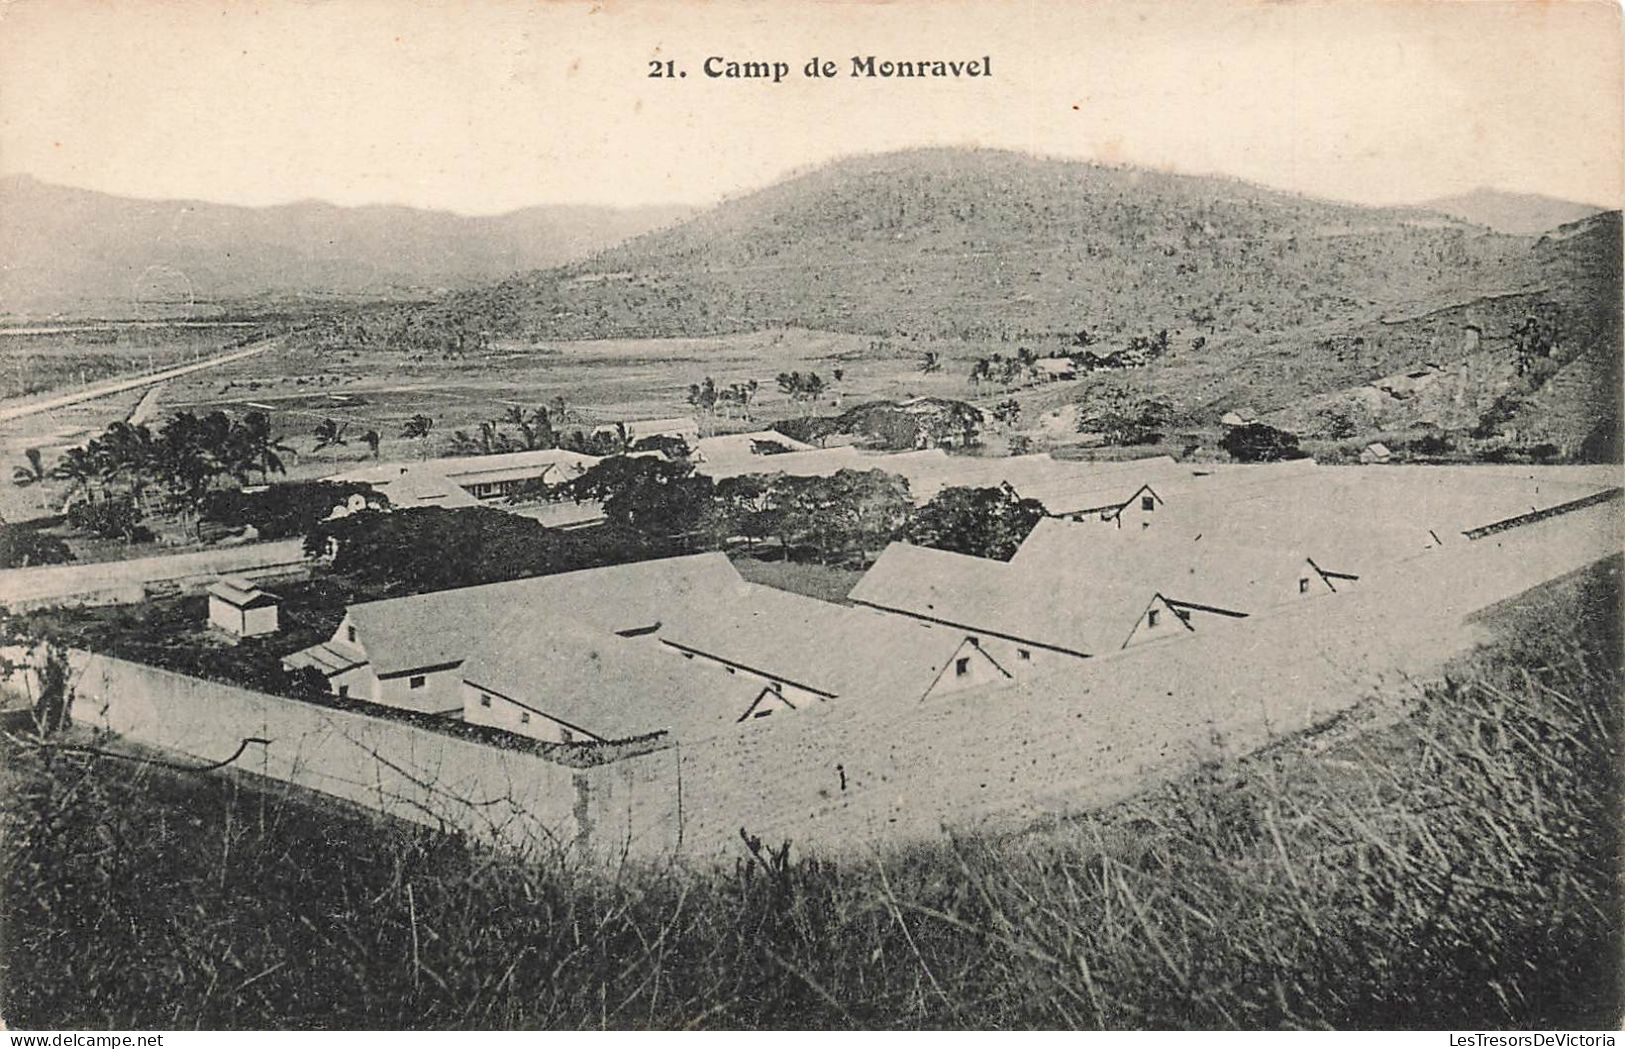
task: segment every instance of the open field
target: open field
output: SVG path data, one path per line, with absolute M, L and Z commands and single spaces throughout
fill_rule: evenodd
M 185 363 L 222 351 L 256 329 L 252 322 L 224 322 L 217 324 L 141 324 L 122 322 L 99 324 L 0 327 L 0 401 L 46 391 L 65 393 L 92 381 Z

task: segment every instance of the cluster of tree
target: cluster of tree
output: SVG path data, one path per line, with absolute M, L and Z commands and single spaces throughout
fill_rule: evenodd
M 77 532 L 96 536 L 105 539 L 120 539 L 128 543 L 152 541 L 152 532 L 142 525 L 143 513 L 131 497 L 121 496 L 96 501 L 79 501 L 70 506 L 66 515 L 69 525 Z
M 1255 422 L 1229 429 L 1220 442 L 1222 448 L 1235 460 L 1241 462 L 1271 462 L 1305 458 L 1306 454 L 1300 449 L 1296 434 L 1261 423 Z
M 773 428 L 791 438 L 807 443 L 820 444 L 834 434 L 854 434 L 872 447 L 899 450 L 944 446 L 969 446 L 977 443 L 984 418 L 981 410 L 966 402 L 942 398 L 928 397 L 919 399 L 906 407 L 891 401 L 871 401 L 855 406 L 836 416 L 811 416 L 777 422 Z
M 555 428 L 555 420 L 562 421 L 565 414 L 562 399 L 556 399 L 553 408 L 539 406 L 529 411 L 519 406 L 510 406 L 500 420 L 485 420 L 478 425 L 477 436 L 459 429 L 452 434 L 450 449 L 453 455 L 477 455 L 500 454 L 509 452 L 552 449 L 560 446 L 560 435 Z M 503 429 L 504 425 L 513 426 L 516 432 L 510 433 Z
M 266 414 L 254 410 L 235 420 L 218 411 L 202 416 L 187 411 L 176 414 L 156 431 L 144 424 L 116 422 L 85 445 L 68 449 L 48 471 L 35 450 L 28 453 L 28 465 L 14 471 L 14 484 L 32 485 L 53 477 L 69 484 L 68 501 L 80 497 L 93 501 L 126 499 L 141 517 L 153 511 L 155 498 L 161 508 L 193 515 L 209 492 L 226 483 L 246 484 L 256 475 L 262 480 L 286 470 L 281 455 L 293 451 L 273 434 Z
M 209 492 L 200 508 L 200 520 L 229 529 L 254 528 L 262 539 L 276 539 L 306 535 L 331 515 L 334 508 L 345 505 L 353 495 L 361 494 L 371 507 L 388 508 L 388 499 L 369 484 L 358 482 L 310 481 L 273 484 L 254 492 L 229 489 Z
M 827 388 L 826 381 L 814 372 L 803 373 L 796 371 L 778 373 L 775 380 L 778 388 L 795 402 L 808 407 L 822 396 Z
M 26 525 L 0 523 L 0 568 L 17 568 L 68 563 L 75 559 L 64 540 Z
M 418 355 L 437 355 L 447 360 L 464 358 L 471 352 L 485 352 L 491 348 L 492 330 L 467 318 L 426 311 L 399 310 L 323 317 L 304 325 L 300 333 L 305 342 L 320 349 L 380 349 L 406 352 Z
M 1092 390 L 1089 400 L 1078 407 L 1077 432 L 1101 435 L 1108 444 L 1129 446 L 1151 444 L 1161 441 L 1166 427 L 1172 420 L 1174 413 L 1172 405 L 1165 401 L 1135 395 L 1117 387 L 1098 387 Z
M 995 384 L 1007 389 L 1023 382 L 1037 381 L 1039 377 L 1036 364 L 1039 358 L 1035 351 L 1027 347 L 1019 347 L 1014 356 L 1007 357 L 997 351 L 989 357 L 977 359 L 973 364 L 969 376 L 970 384 L 978 387 L 985 384 Z
M 720 387 L 711 376 L 707 376 L 700 382 L 689 385 L 687 400 L 702 420 L 715 417 L 718 413 L 728 418 L 736 408 L 741 418 L 751 419 L 750 407 L 759 389 L 759 383 L 755 378 L 742 383 L 737 382 Z
M 422 507 L 381 514 L 359 514 L 320 523 L 306 537 L 305 548 L 314 558 L 336 549 L 331 569 L 382 593 L 426 592 L 647 559 L 678 552 L 671 542 L 653 541 L 642 533 L 612 526 L 578 531 L 560 531 L 491 507 L 458 508 Z
M 694 472 L 689 463 L 646 457 L 618 457 L 605 460 L 559 490 L 559 497 L 599 501 L 612 528 L 645 536 L 651 544 L 684 550 L 724 548 L 742 540 L 752 551 L 758 543 L 774 541 L 785 558 L 833 564 L 859 562 L 898 538 L 981 556 L 1008 558 L 1043 510 L 1037 502 L 1020 500 L 1010 489 L 948 489 L 916 510 L 905 479 L 879 470 L 842 470 L 828 477 L 762 473 L 735 476 L 716 481 Z
M 913 512 L 902 535 L 909 543 L 975 556 L 1008 561 L 1045 513 L 1043 505 L 1035 500 L 1022 498 L 1007 484 L 999 487 L 969 488 L 947 488 Z

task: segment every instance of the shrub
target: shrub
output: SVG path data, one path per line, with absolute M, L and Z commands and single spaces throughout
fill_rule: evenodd
M 1250 423 L 1229 430 L 1221 440 L 1221 447 L 1236 460 L 1242 462 L 1271 462 L 1303 458 L 1306 454 L 1300 449 L 1296 434 L 1261 423 Z
M 77 531 L 94 535 L 106 539 L 122 539 L 129 542 L 151 539 L 151 532 L 141 526 L 142 513 L 132 498 L 115 498 L 75 503 L 67 512 L 67 522 Z
M 0 568 L 14 568 L 67 563 L 74 560 L 73 555 L 63 540 L 25 526 L 0 524 Z

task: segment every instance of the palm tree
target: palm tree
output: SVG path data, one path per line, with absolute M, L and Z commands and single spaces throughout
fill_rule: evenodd
M 68 449 L 53 467 L 50 475 L 54 478 L 68 482 L 69 488 L 64 501 L 70 500 L 75 494 L 83 493 L 90 498 L 92 487 L 92 482 L 100 479 L 101 473 L 95 458 L 85 447 L 74 447 Z
M 426 458 L 426 441 L 433 428 L 434 420 L 425 414 L 418 413 L 407 419 L 400 436 L 407 439 L 414 439 L 420 441 L 420 458 Z
M 348 422 L 337 422 L 332 419 L 324 419 L 314 428 L 314 435 L 317 441 L 312 451 L 318 451 L 331 446 L 342 446 L 348 444 L 345 436 L 348 426 Z
M 285 465 L 279 453 L 296 454 L 295 450 L 282 442 L 282 437 L 272 435 L 268 416 L 263 412 L 251 411 L 233 428 L 231 462 L 232 472 L 239 477 L 249 469 L 258 470 L 263 481 L 268 481 L 269 472 L 286 473 Z
M 152 432 L 145 425 L 116 422 L 109 425 L 101 438 L 91 442 L 93 453 L 102 465 L 103 479 L 107 481 L 122 478 L 135 502 L 146 511 L 145 490 L 154 479 L 156 471 L 156 445 Z
M 920 364 L 920 371 L 925 374 L 932 374 L 940 371 L 942 366 L 939 355 L 936 351 L 929 350 L 924 352 Z

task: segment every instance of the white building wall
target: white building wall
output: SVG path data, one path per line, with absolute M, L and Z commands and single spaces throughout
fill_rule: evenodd
M 459 666 L 433 670 L 415 670 L 405 674 L 377 679 L 372 702 L 387 706 L 424 713 L 441 714 L 460 711 L 463 706 L 462 681 Z M 414 679 L 422 679 L 414 688 Z
M 1082 662 L 1086 657 L 1039 646 L 1030 642 L 1013 640 L 1007 638 L 973 634 L 962 629 L 937 626 L 933 629 L 947 630 L 975 637 L 981 649 L 1005 671 L 1018 680 L 1037 670 L 1047 670 Z
M 946 695 L 978 687 L 1010 681 L 1013 676 L 1013 671 L 1009 676 L 1001 670 L 982 645 L 967 638 L 954 653 L 937 678 L 925 693 L 925 697 Z
M 497 728 L 542 741 L 564 743 L 593 741 L 593 736 L 573 730 L 539 712 L 533 711 L 498 694 L 486 690 L 473 683 L 462 682 L 463 720 L 468 723 Z
M 210 625 L 234 635 L 241 636 L 243 632 L 243 624 L 241 610 L 224 599 L 211 594 L 208 599 L 208 620 Z
M 243 636 L 261 636 L 275 633 L 278 628 L 278 605 L 268 605 L 256 608 L 242 610 Z

